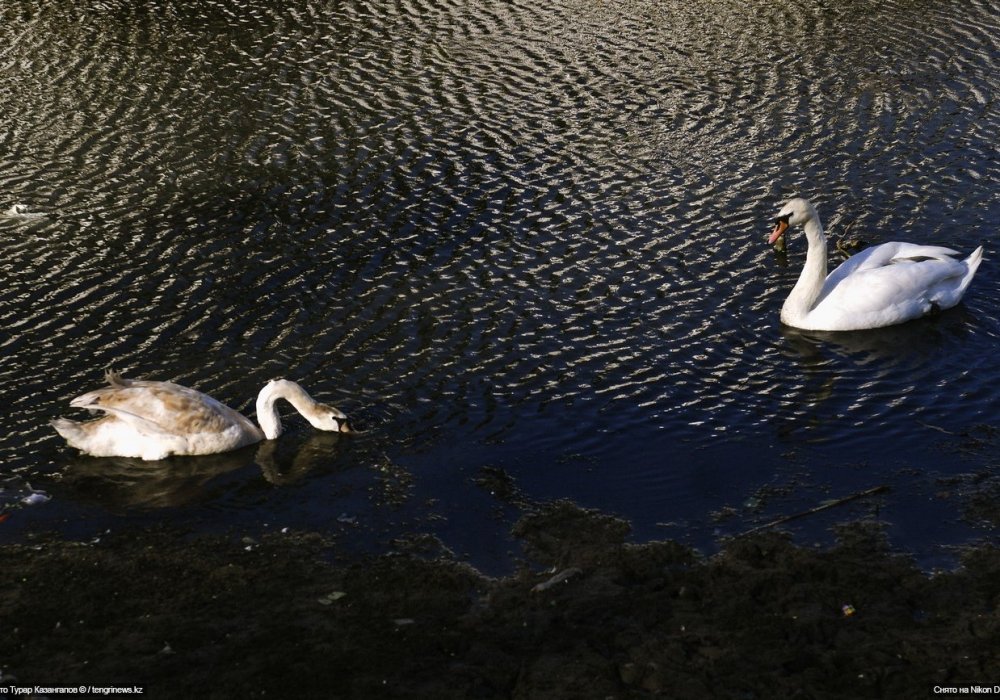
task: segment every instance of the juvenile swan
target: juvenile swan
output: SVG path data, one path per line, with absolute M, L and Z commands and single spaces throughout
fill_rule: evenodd
M 819 217 L 813 205 L 805 199 L 797 198 L 789 201 L 779 212 L 769 243 L 775 243 L 790 226 L 802 225 L 808 242 L 806 261 L 798 280 L 781 309 L 780 320 L 787 325 L 806 330 L 841 331 L 877 328 L 902 323 L 925 315 L 933 311 L 951 308 L 960 301 L 982 260 L 983 248 L 979 246 L 966 260 L 956 260 L 957 251 L 948 248 L 899 242 L 891 242 L 869 248 L 851 257 L 827 276 L 827 243 Z
M 241 414 L 203 393 L 169 382 L 129 380 L 110 370 L 104 376 L 110 386 L 87 393 L 72 400 L 70 406 L 106 413 L 103 417 L 88 422 L 78 422 L 62 418 L 53 420 L 52 425 L 70 446 L 94 457 L 130 457 L 148 460 L 160 460 L 172 455 L 202 455 L 226 452 L 267 439 L 272 441 L 282 433 L 282 426 L 275 402 L 284 398 L 318 430 L 349 432 L 347 417 L 338 409 L 316 402 L 295 382 L 282 379 L 271 380 L 258 394 L 256 410 L 260 428 Z

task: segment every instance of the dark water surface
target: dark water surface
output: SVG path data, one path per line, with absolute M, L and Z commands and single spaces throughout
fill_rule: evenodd
M 166 0 L 51 3 L 36 1 L 0 4 L 0 210 L 19 202 L 45 217 L 1 217 L 0 368 L 6 407 L 0 415 L 0 496 L 12 509 L 0 539 L 54 527 L 82 536 L 159 521 L 251 533 L 283 527 L 344 531 L 360 546 L 381 546 L 410 527 L 427 530 L 486 568 L 505 566 L 510 511 L 492 492 L 500 469 L 530 498 L 567 498 L 629 517 L 639 538 L 675 537 L 707 548 L 714 538 L 863 489 L 887 483 L 892 493 L 876 501 L 893 543 L 934 564 L 956 543 L 995 536 L 995 527 L 968 516 L 958 495 L 975 480 L 998 479 L 992 440 L 1000 378 L 998 290 L 1000 17 L 990 2 L 608 2 L 565 0 L 547 3 Z M 356 417 L 369 431 L 349 440 L 316 433 L 289 414 L 290 434 L 258 450 L 157 464 L 77 458 L 47 426 L 75 396 L 98 385 L 104 368 L 192 385 L 248 413 L 267 378 L 287 375 Z M 786 261 L 764 244 L 768 221 L 793 193 L 814 199 L 831 235 L 986 248 L 986 259 L 962 306 L 938 317 L 882 331 L 831 335 L 797 333 L 779 326 L 778 312 L 802 265 L 805 241 L 793 236 Z M 824 540 L 831 521 L 872 511 L 870 499 L 794 525 L 804 541 Z M 21 508 L 29 484 L 53 499 Z

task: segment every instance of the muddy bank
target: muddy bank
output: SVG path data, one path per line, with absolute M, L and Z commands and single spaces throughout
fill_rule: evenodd
M 312 533 L 280 532 L 257 541 L 188 535 L 166 529 L 109 536 L 90 544 L 47 539 L 0 549 L 0 686 L 139 686 L 152 698 L 552 698 L 735 697 L 744 698 L 927 697 L 934 686 L 970 682 L 1000 684 L 1000 551 L 987 545 L 967 552 L 958 571 L 931 576 L 918 571 L 907 558 L 890 553 L 876 527 L 857 522 L 840 530 L 838 545 L 824 552 L 796 547 L 779 533 L 764 533 L 729 543 L 719 555 L 706 559 L 675 543 L 628 544 L 626 522 L 562 502 L 532 509 L 514 527 L 528 557 L 522 569 L 503 579 L 489 579 L 424 542 L 395 554 L 356 561 L 339 561 L 337 543 Z

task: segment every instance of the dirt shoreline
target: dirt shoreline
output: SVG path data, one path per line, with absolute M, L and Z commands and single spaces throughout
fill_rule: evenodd
M 755 698 L 926 697 L 938 686 L 1000 683 L 1000 550 L 987 544 L 967 550 L 957 571 L 931 575 L 919 571 L 909 558 L 890 552 L 877 526 L 861 522 L 842 527 L 836 546 L 824 551 L 795 546 L 781 533 L 765 532 L 727 543 L 719 554 L 707 559 L 674 542 L 629 544 L 627 522 L 563 502 L 534 507 L 513 528 L 526 553 L 526 564 L 509 576 L 491 579 L 446 554 L 411 551 L 347 561 L 338 559 L 337 542 L 314 533 L 275 533 L 259 540 L 186 534 L 164 528 L 109 536 L 90 544 L 49 537 L 0 548 L 0 686 L 140 686 L 150 698 L 645 698 Z

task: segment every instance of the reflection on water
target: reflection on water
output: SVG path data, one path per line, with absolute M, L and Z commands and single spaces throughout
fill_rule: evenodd
M 195 458 L 177 457 L 152 462 L 130 458 L 96 458 L 80 457 L 68 463 L 61 484 L 63 491 L 68 487 L 86 499 L 96 501 L 113 510 L 129 508 L 177 508 L 204 500 L 211 491 L 212 483 L 222 476 L 241 469 L 257 467 L 264 480 L 277 487 L 298 483 L 316 469 L 323 469 L 336 462 L 341 448 L 339 435 L 317 431 L 301 441 L 267 441 L 232 452 Z
M 938 404 L 946 406 L 961 405 L 960 389 L 951 383 L 971 374 L 951 367 L 947 354 L 972 340 L 976 317 L 962 306 L 942 314 L 887 328 L 847 332 L 805 331 L 782 326 L 783 354 L 788 360 L 783 373 L 789 390 L 785 400 L 790 420 L 781 426 L 781 434 L 786 438 L 795 433 L 829 435 L 831 423 L 845 427 L 833 432 L 841 444 L 856 443 L 858 438 L 884 440 L 890 437 L 904 437 L 913 431 L 914 421 Z
M 235 452 L 192 459 L 178 458 L 152 462 L 129 458 L 93 458 L 81 457 L 71 461 L 67 466 L 63 483 L 67 488 L 80 494 L 83 498 L 96 501 L 113 510 L 125 508 L 159 508 L 183 506 L 197 501 L 205 497 L 213 480 L 222 475 L 247 466 L 250 447 Z
M 55 4 L 30 0 L 0 9 L 0 108 L 0 211 L 18 203 L 53 216 L 0 218 L 0 351 L 7 410 L 0 415 L 2 470 L 31 479 L 67 474 L 82 466 L 46 427 L 106 367 L 195 386 L 244 412 L 267 379 L 286 375 L 346 410 L 376 416 L 363 450 L 316 444 L 315 459 L 344 467 L 301 470 L 279 452 L 277 474 L 310 484 L 298 501 L 237 491 L 218 518 L 252 522 L 260 512 L 325 513 L 350 481 L 384 456 L 414 471 L 414 501 L 433 503 L 454 532 L 490 530 L 466 471 L 485 464 L 504 468 L 540 494 L 569 496 L 653 524 L 667 511 L 704 532 L 705 513 L 772 478 L 790 452 L 821 444 L 833 466 L 891 446 L 892 464 L 924 458 L 935 442 L 912 428 L 915 419 L 952 429 L 992 421 L 998 410 L 997 287 L 990 236 L 999 213 L 995 137 L 1000 26 L 990 3 L 711 2 L 711 10 L 684 2 L 405 3 L 227 0 Z M 805 251 L 790 242 L 788 267 L 778 264 L 763 240 L 774 209 L 793 192 L 814 198 L 833 238 L 847 231 L 872 243 L 901 239 L 988 252 L 962 308 L 932 320 L 871 336 L 794 336 L 776 321 Z M 245 457 L 173 466 L 168 475 L 94 477 L 89 483 L 121 484 L 121 503 L 215 503 L 214 478 L 261 479 Z
M 905 324 L 870 330 L 842 332 L 808 331 L 782 326 L 779 332 L 788 345 L 805 358 L 832 351 L 856 362 L 880 361 L 888 364 L 905 363 L 915 367 L 923 366 L 930 369 L 927 363 L 945 348 L 966 342 L 972 334 L 970 329 L 976 325 L 976 318 L 964 305 L 939 315 L 927 317 Z

